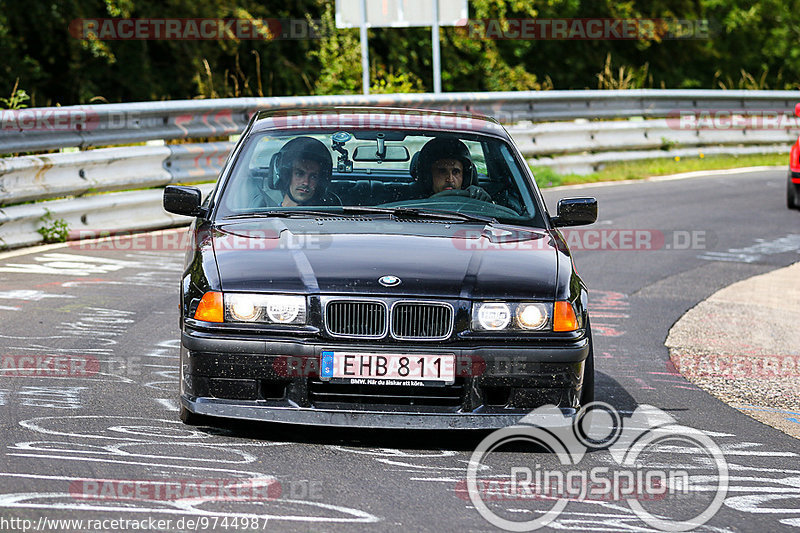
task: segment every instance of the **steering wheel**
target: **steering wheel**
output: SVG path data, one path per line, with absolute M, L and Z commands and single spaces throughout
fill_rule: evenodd
M 457 189 L 455 190 L 449 190 L 436 193 L 427 198 L 418 200 L 414 204 L 407 202 L 394 202 L 409 207 L 413 207 L 417 205 L 424 207 L 436 208 L 461 212 L 469 212 L 473 209 L 477 209 L 479 213 L 489 216 L 504 216 L 518 218 L 520 214 L 512 209 L 505 206 L 477 199 L 470 196 L 468 191 Z M 386 204 L 384 206 L 391 207 L 393 204 Z
M 447 190 L 444 190 L 434 194 L 429 197 L 434 198 L 448 196 L 454 196 L 471 197 L 469 191 L 462 189 L 451 189 Z

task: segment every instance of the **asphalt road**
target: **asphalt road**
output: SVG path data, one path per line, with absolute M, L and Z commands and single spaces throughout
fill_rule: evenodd
M 6 374 L 0 381 L 0 530 L 126 530 L 135 526 L 110 520 L 136 520 L 147 529 L 199 531 L 492 531 L 498 529 L 482 517 L 462 491 L 471 450 L 485 434 L 316 430 L 253 423 L 194 428 L 182 425 L 177 418 L 178 344 L 177 291 L 183 257 L 181 251 L 68 246 L 0 259 L 0 349 Z M 774 531 L 800 528 L 800 442 L 753 420 L 704 393 L 674 372 L 663 344 L 670 327 L 687 309 L 729 283 L 799 261 L 800 213 L 785 209 L 785 172 L 774 171 L 552 191 L 545 194 L 552 212 L 559 197 L 592 195 L 599 199 L 600 220 L 585 231 L 571 234 L 576 265 L 589 286 L 598 380 L 597 400 L 611 404 L 627 418 L 642 405 L 656 406 L 679 424 L 700 430 L 721 449 L 728 464 L 727 492 L 719 510 L 699 531 Z M 674 445 L 654 452 L 647 466 L 686 471 L 707 488 L 687 498 L 642 502 L 653 514 L 672 521 L 691 517 L 710 503 L 718 480 L 712 463 L 686 446 Z M 589 531 L 656 531 L 633 512 L 626 500 L 570 501 L 549 528 Z M 164 492 L 169 487 L 225 486 L 233 480 L 268 488 L 266 497 L 241 499 L 182 499 Z M 513 466 L 557 463 L 552 454 L 510 449 L 496 455 L 484 475 L 502 478 Z M 59 356 L 70 372 L 34 376 L 12 376 L 8 365 L 24 356 Z M 551 507 L 553 502 L 538 500 L 492 502 L 495 513 L 516 521 L 532 520 Z M 596 250 L 625 244 L 619 230 L 634 230 L 656 250 Z M 590 452 L 580 463 L 586 468 L 614 465 L 609 451 Z M 53 522 L 60 519 L 84 520 L 70 524 Z M 126 486 L 141 491 L 133 499 Z

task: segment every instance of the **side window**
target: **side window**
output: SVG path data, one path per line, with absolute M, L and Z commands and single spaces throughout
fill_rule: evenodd
M 466 144 L 470 152 L 471 158 L 479 174 L 487 175 L 487 169 L 486 160 L 482 145 L 480 142 L 465 140 L 462 141 Z
M 253 151 L 248 163 L 248 169 L 252 171 L 256 169 L 267 169 L 271 161 L 272 156 L 279 151 L 281 147 L 285 144 L 287 138 L 262 137 L 254 147 Z
M 250 210 L 266 205 L 271 205 L 280 202 L 282 198 L 279 192 L 270 190 L 267 182 L 269 166 L 272 155 L 278 151 L 284 143 L 285 139 L 265 136 L 257 139 L 253 139 L 254 143 L 247 146 L 240 155 L 230 180 L 226 185 L 223 197 L 223 206 L 228 210 L 233 212 Z
M 506 191 L 506 205 L 513 209 L 521 215 L 526 215 L 532 217 L 535 215 L 535 211 L 529 211 L 526 206 L 535 206 L 535 203 L 530 193 L 530 188 L 526 181 L 526 177 L 522 173 L 509 149 L 507 145 L 503 144 L 500 147 L 500 154 L 509 173 L 508 176 L 513 185 L 509 186 Z

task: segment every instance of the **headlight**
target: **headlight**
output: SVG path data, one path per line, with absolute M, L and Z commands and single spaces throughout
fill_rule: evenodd
M 247 321 L 253 321 L 258 317 L 260 309 L 256 305 L 253 298 L 241 297 L 234 297 L 229 305 L 230 316 L 236 320 Z
M 285 324 L 306 324 L 306 300 L 304 296 L 275 295 L 245 294 L 239 293 L 226 293 L 224 297 L 226 322 L 251 322 Z
M 549 303 L 527 302 L 514 303 L 498 302 L 478 302 L 473 305 L 472 320 L 472 329 L 478 331 L 522 330 L 527 331 L 537 331 L 550 330 L 553 305 Z
M 267 315 L 271 321 L 283 324 L 287 324 L 295 322 L 300 315 L 301 311 L 303 315 L 302 320 L 304 323 L 305 307 L 305 300 L 303 297 L 301 302 L 292 297 L 283 297 L 281 298 L 275 298 L 268 302 L 265 307 Z
M 490 330 L 501 330 L 507 327 L 511 320 L 511 314 L 509 306 L 504 303 L 490 303 L 479 304 L 477 312 L 477 321 L 481 329 Z
M 533 303 L 519 303 L 517 307 L 515 315 L 518 326 L 523 329 L 534 330 L 540 330 L 547 326 L 549 317 L 547 306 L 543 304 Z

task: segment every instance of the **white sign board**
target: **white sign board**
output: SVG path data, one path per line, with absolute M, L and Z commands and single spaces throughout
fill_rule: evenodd
M 366 11 L 367 27 L 431 27 L 434 16 L 434 0 L 366 0 Z M 439 0 L 439 26 L 463 26 L 467 25 L 468 11 L 467 0 Z M 335 6 L 336 10 L 335 17 L 336 27 L 342 29 L 360 27 L 362 19 L 361 6 L 363 0 L 336 0 Z

